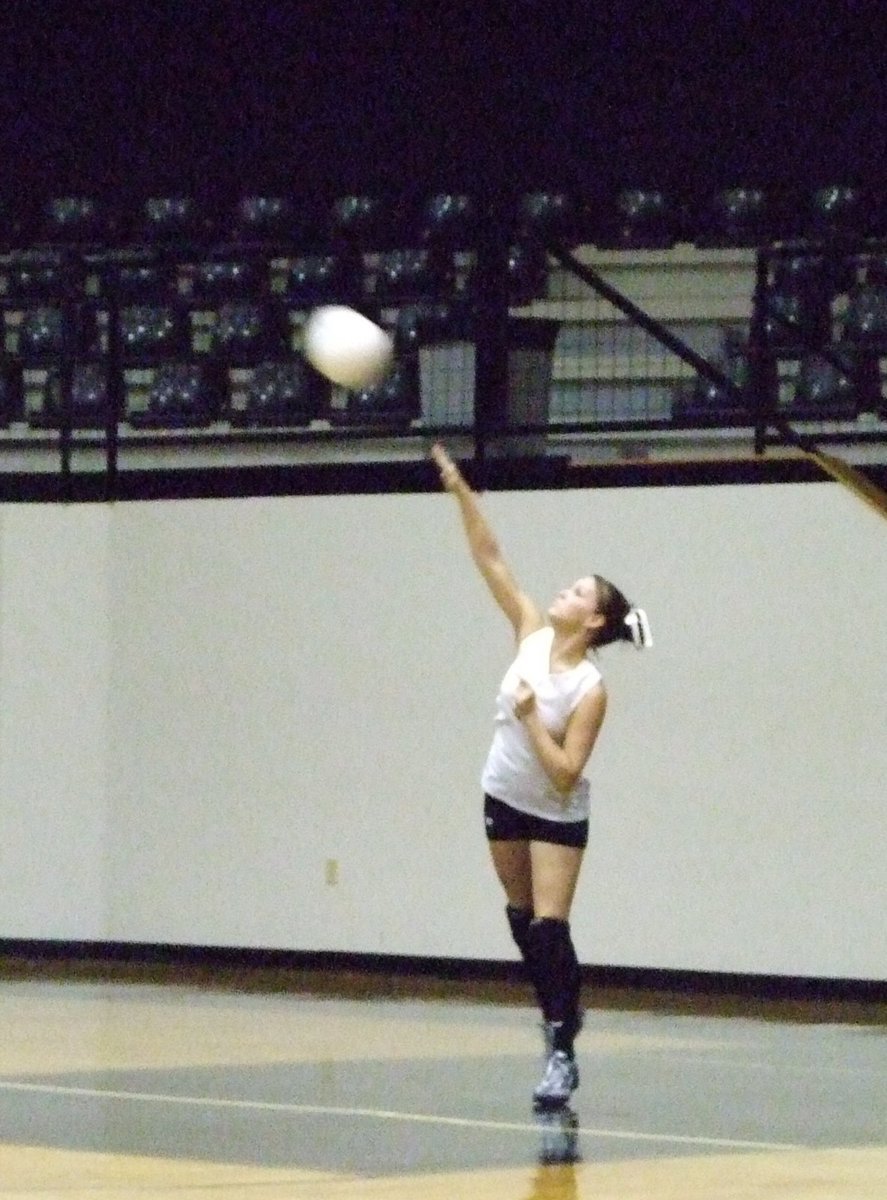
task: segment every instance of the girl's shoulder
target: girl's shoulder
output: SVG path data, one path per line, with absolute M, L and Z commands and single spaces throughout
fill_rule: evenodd
M 538 628 L 525 635 L 518 643 L 518 649 L 530 644 L 535 645 L 551 642 L 554 632 L 553 627 L 547 622 Z
M 540 658 L 547 662 L 554 631 L 550 625 L 546 624 L 522 637 L 517 644 L 514 658 L 523 660 Z

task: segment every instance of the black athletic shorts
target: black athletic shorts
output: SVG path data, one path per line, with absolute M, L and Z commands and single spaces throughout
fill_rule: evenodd
M 491 841 L 537 841 L 582 848 L 587 845 L 589 829 L 588 819 L 567 822 L 551 820 L 524 813 L 485 793 L 484 802 L 484 816 L 487 839 Z

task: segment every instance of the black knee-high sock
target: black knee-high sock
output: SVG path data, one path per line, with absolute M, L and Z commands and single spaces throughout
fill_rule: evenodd
M 574 1040 L 579 1027 L 580 974 L 577 956 L 571 939 L 569 922 L 553 918 L 540 918 L 531 921 L 527 935 L 528 950 L 544 1016 L 552 1025 L 554 1049 L 564 1050 L 572 1056 Z
M 538 1002 L 544 1011 L 544 1006 L 537 977 L 537 970 L 533 958 L 530 940 L 530 927 L 533 920 L 533 914 L 531 910 L 514 907 L 509 904 L 506 908 L 506 914 L 513 939 L 519 950 L 530 980 L 536 994 Z

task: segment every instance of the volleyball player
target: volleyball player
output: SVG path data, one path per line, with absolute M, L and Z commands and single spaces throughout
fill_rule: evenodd
M 588 836 L 589 785 L 584 772 L 606 714 L 607 694 L 601 673 L 590 655 L 611 642 L 630 642 L 640 649 L 653 643 L 644 610 L 632 607 L 618 588 L 598 575 L 584 576 L 557 594 L 545 612 L 517 585 L 475 494 L 446 450 L 438 444 L 431 451 L 444 488 L 456 499 L 471 556 L 492 595 L 514 630 L 517 655 L 502 680 L 497 698 L 493 738 L 482 774 L 486 831 L 494 868 L 505 892 L 507 920 L 541 1007 L 546 1046 L 545 1071 L 532 1096 L 540 1108 L 566 1104 L 579 1082 L 574 1043 L 581 1026 L 580 971 L 570 929 L 570 912 Z

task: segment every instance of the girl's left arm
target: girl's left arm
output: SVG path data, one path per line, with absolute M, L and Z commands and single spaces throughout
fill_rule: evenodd
M 525 726 L 540 763 L 557 791 L 566 797 L 571 792 L 582 773 L 593 749 L 605 715 L 607 696 L 603 683 L 599 683 L 584 696 L 570 716 L 562 742 L 556 741 L 541 719 L 535 703 L 535 692 L 522 680 L 516 693 L 514 712 Z

